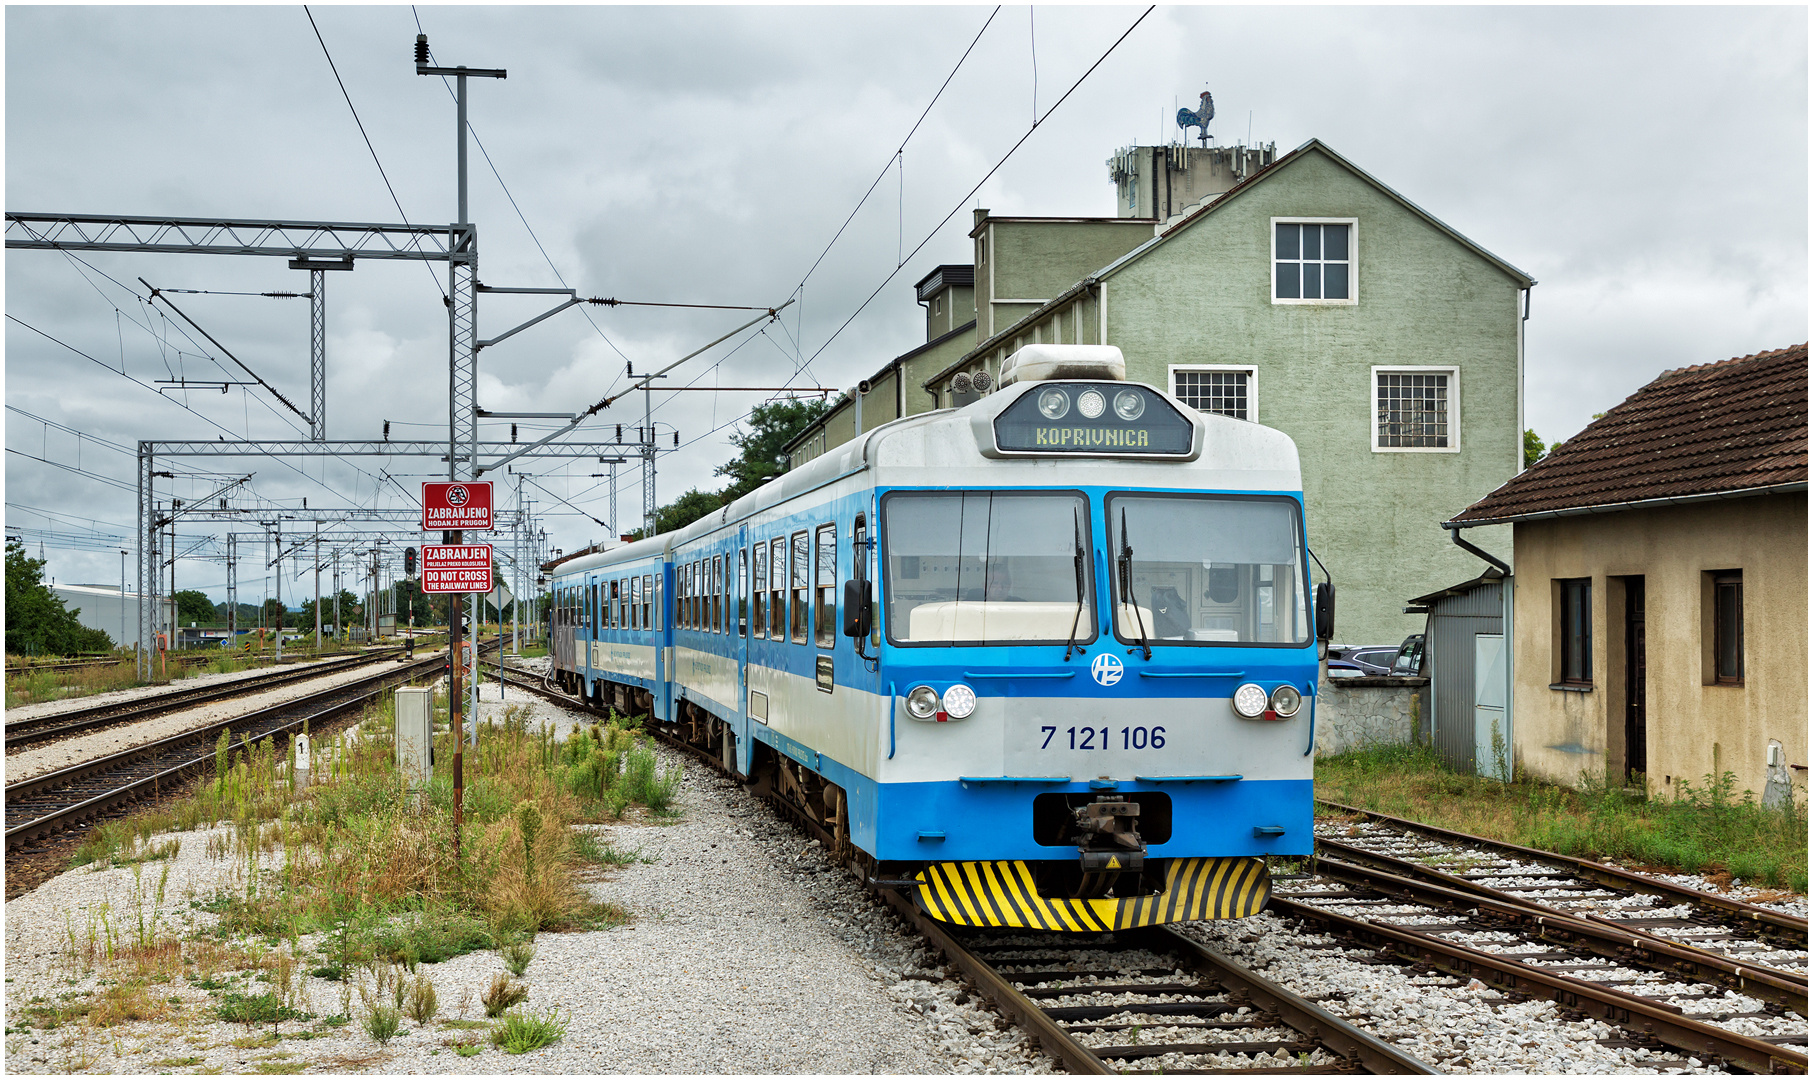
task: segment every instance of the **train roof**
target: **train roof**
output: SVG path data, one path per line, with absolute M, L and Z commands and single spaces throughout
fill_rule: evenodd
M 1166 400 L 1196 427 L 1192 452 L 1185 458 L 1167 460 L 1085 455 L 997 456 L 983 442 L 995 418 L 1022 396 L 1050 383 L 1030 382 L 1007 387 L 962 407 L 936 410 L 890 421 L 836 447 L 682 528 L 565 564 L 557 576 L 669 554 L 673 548 L 860 472 L 873 469 L 882 485 L 953 487 L 952 470 L 988 469 L 1001 478 L 983 484 L 1075 486 L 1109 483 L 1134 487 L 1164 487 L 1176 482 L 1179 470 L 1223 473 L 1226 481 L 1194 476 L 1191 484 L 1250 490 L 1301 491 L 1301 472 L 1295 443 L 1285 433 L 1253 422 L 1199 412 L 1156 387 L 1138 383 Z

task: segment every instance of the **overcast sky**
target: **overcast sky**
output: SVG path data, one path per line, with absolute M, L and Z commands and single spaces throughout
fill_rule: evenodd
M 1112 53 L 971 199 L 964 195 L 1138 17 L 1144 7 L 1003 7 L 848 229 L 811 270 L 995 8 L 419 7 L 437 63 L 508 68 L 508 80 L 472 83 L 472 191 L 485 284 L 554 287 L 628 300 L 775 306 L 798 296 L 779 324 L 740 335 L 675 372 L 677 383 L 846 387 L 924 338 L 911 284 L 941 262 L 969 262 L 971 207 L 1028 215 L 1112 215 L 1114 192 L 1103 162 L 1119 147 L 1176 138 L 1175 108 L 1213 90 L 1218 141 L 1276 142 L 1281 153 L 1314 136 L 1538 281 L 1528 328 L 1527 420 L 1546 441 L 1565 438 L 1663 370 L 1805 341 L 1807 321 L 1807 25 L 1805 8 L 1158 8 Z M 302 7 L 6 8 L 6 206 L 7 210 L 394 222 L 400 217 Z M 308 278 L 276 258 L 11 252 L 6 255 L 6 522 L 62 581 L 116 582 L 134 522 L 132 445 L 141 439 L 294 437 L 303 424 L 264 390 L 157 391 L 156 380 L 225 378 L 221 353 L 144 302 L 147 288 L 305 292 Z M 417 264 L 368 261 L 329 279 L 329 438 L 446 436 L 446 320 L 436 277 Z M 315 7 L 315 21 L 408 221 L 454 220 L 454 110 L 442 81 L 413 73 L 414 16 L 408 7 Z M 662 366 L 737 326 L 747 314 L 625 307 L 570 310 L 482 354 L 480 403 L 491 410 L 574 411 L 625 385 L 624 369 Z M 242 506 L 402 506 L 383 470 L 411 489 L 439 464 L 363 457 L 352 461 L 182 460 L 179 472 L 257 473 Z M 308 302 L 198 294 L 175 298 L 211 335 L 307 411 Z M 694 485 L 716 487 L 732 424 L 765 393 L 657 395 L 657 419 L 686 445 L 659 463 L 661 502 Z M 218 524 L 185 528 L 177 583 L 225 599 Z M 542 466 L 538 482 L 599 519 L 610 516 L 594 463 Z M 573 550 L 606 530 L 533 488 L 552 546 Z M 485 296 L 480 333 L 492 334 L 536 313 L 540 298 Z M 641 419 L 639 394 L 582 430 L 597 438 Z M 634 473 L 625 472 L 618 520 L 632 528 L 638 512 Z M 209 477 L 182 476 L 173 493 L 193 499 L 213 489 Z M 34 415 L 126 449 L 126 453 L 31 419 Z M 267 586 L 242 568 L 242 600 Z

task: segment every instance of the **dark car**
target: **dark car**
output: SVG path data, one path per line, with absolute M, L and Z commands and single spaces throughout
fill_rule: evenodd
M 1425 655 L 1425 636 L 1419 633 L 1407 636 L 1400 645 L 1390 665 L 1390 674 L 1402 676 L 1417 676 L 1422 674 Z

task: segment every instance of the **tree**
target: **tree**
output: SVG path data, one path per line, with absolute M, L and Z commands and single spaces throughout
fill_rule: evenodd
M 84 627 L 77 620 L 80 609 L 72 611 L 43 582 L 43 560 L 29 558 L 20 542 L 9 539 L 6 544 L 5 633 L 6 650 L 10 653 L 33 654 L 47 653 L 67 655 L 83 651 L 110 650 L 114 643 L 105 632 Z
M 731 476 L 731 482 L 721 494 L 722 503 L 728 503 L 780 475 L 787 468 L 781 448 L 828 410 L 828 401 L 796 399 L 769 402 L 758 406 L 750 413 L 748 431 L 738 428 L 728 440 L 741 451 L 739 457 L 717 468 L 713 475 Z
M 172 598 L 176 604 L 178 624 L 186 626 L 193 623 L 199 626 L 212 625 L 220 615 L 215 606 L 204 593 L 196 590 L 182 590 L 174 594 Z
M 664 533 L 683 527 L 722 507 L 726 500 L 718 493 L 706 492 L 695 488 L 688 491 L 657 511 L 657 530 Z
M 1548 448 L 1532 429 L 1526 429 L 1523 436 L 1523 463 L 1525 468 L 1532 466 L 1545 455 Z

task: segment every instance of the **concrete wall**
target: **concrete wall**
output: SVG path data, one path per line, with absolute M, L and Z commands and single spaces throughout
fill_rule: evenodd
M 1316 700 L 1316 751 L 1318 755 L 1335 754 L 1370 746 L 1407 744 L 1413 741 L 1416 729 L 1413 713 L 1419 717 L 1426 708 L 1428 680 L 1423 678 L 1373 677 L 1330 679 L 1324 677 L 1319 685 Z
M 976 315 L 976 298 L 974 285 L 948 286 L 930 300 L 922 301 L 926 314 L 926 340 L 931 341 L 975 319 Z
M 1530 772 L 1564 783 L 1624 768 L 1625 690 L 1624 576 L 1642 575 L 1645 587 L 1647 775 L 1652 792 L 1679 792 L 1683 780 L 1699 788 L 1707 775 L 1731 770 L 1741 791 L 1765 792 L 1769 742 L 1781 742 L 1789 764 L 1808 765 L 1807 501 L 1804 493 L 1532 522 L 1515 525 L 1518 560 L 1515 605 L 1515 711 L 1512 734 L 1520 760 Z M 1714 685 L 1705 664 L 1710 623 L 1704 576 L 1709 570 L 1743 570 L 1745 679 L 1742 686 Z M 1591 578 L 1593 686 L 1585 690 L 1557 690 L 1559 620 L 1552 583 L 1565 578 Z M 1806 771 L 1792 771 L 1797 798 L 1805 798 Z
M 1152 238 L 1152 222 L 1135 219 L 1097 219 L 1057 220 L 988 218 L 981 225 L 975 239 L 977 255 L 976 277 L 977 337 L 973 345 L 1007 328 L 1084 277 Z

